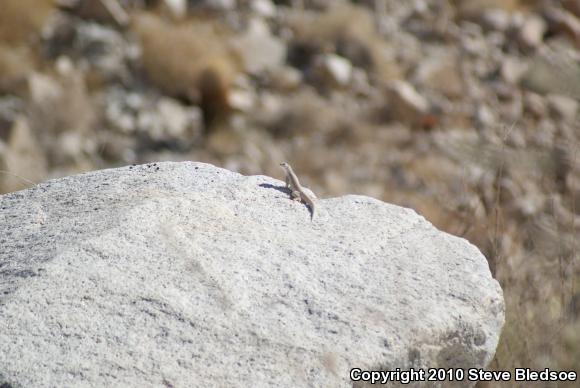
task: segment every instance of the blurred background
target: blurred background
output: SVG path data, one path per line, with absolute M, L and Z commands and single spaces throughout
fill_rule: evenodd
M 246 174 L 262 174 L 282 178 L 281 161 L 290 161 L 304 184 L 322 198 L 356 192 L 415 209 L 442 230 L 466 238 L 481 249 L 505 292 L 507 320 L 492 368 L 504 370 L 516 367 L 572 369 L 580 367 L 580 141 L 579 103 L 580 93 L 580 0 L 417 0 L 409 1 L 387 0 L 2 0 L 0 15 L 0 194 L 19 190 L 44 180 L 91 170 L 155 161 L 199 160 Z

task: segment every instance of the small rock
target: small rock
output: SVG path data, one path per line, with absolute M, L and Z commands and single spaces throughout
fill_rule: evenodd
M 189 123 L 190 117 L 188 117 L 187 110 L 178 101 L 165 97 L 160 99 L 157 105 L 158 111 L 161 118 L 165 124 L 166 132 L 172 137 L 178 137 L 183 135 Z
M 481 17 L 481 24 L 486 28 L 490 30 L 505 32 L 511 24 L 510 16 L 506 10 L 497 8 L 483 10 Z
M 69 161 L 73 161 L 77 160 L 81 157 L 84 150 L 84 142 L 86 137 L 82 134 L 74 131 L 67 131 L 59 134 L 58 138 L 59 160 L 64 162 Z
M 134 116 L 135 112 L 143 107 L 142 102 L 136 97 L 128 97 L 132 95 L 121 88 L 114 88 L 109 89 L 101 97 L 105 119 L 109 128 L 124 133 L 133 133 L 136 129 L 136 121 Z
M 523 112 L 523 99 L 521 93 L 518 89 L 514 89 L 513 93 L 511 94 L 510 98 L 503 100 L 498 108 L 500 112 L 502 120 L 510 122 L 517 122 L 521 119 Z
M 387 95 L 389 107 L 395 119 L 407 122 L 418 122 L 421 118 L 423 116 L 429 112 L 430 105 L 426 98 L 419 94 L 412 85 L 404 81 L 397 80 L 390 83 L 387 89 Z
M 114 119 L 110 120 L 116 123 L 115 127 L 119 130 L 124 133 L 131 133 L 135 131 L 137 127 L 137 123 L 134 116 L 126 113 L 119 113 Z M 112 114 L 109 118 L 114 115 L 116 114 Z
M 227 97 L 229 106 L 234 109 L 243 112 L 247 112 L 255 107 L 257 98 L 255 90 L 250 79 L 244 75 L 240 75 L 235 79 L 229 94 Z
M 515 57 L 507 57 L 502 60 L 500 71 L 502 78 L 508 83 L 514 85 L 518 84 L 528 69 L 528 64 Z
M 527 193 L 523 196 L 518 198 L 514 204 L 515 210 L 519 212 L 522 217 L 527 218 L 532 217 L 537 214 L 541 210 L 543 205 L 545 201 L 545 197 L 542 193 L 536 192 L 538 193 L 533 192 L 531 193 Z
M 264 92 L 260 94 L 259 100 L 257 101 L 258 109 L 256 109 L 257 114 L 255 119 L 262 124 L 266 126 L 274 121 L 283 114 L 286 107 L 285 98 L 281 94 L 277 93 Z
M 518 33 L 518 37 L 520 44 L 526 48 L 530 49 L 538 47 L 542 43 L 544 34 L 547 30 L 547 25 L 546 21 L 542 18 L 536 15 L 531 15 L 525 19 Z
M 183 18 L 187 13 L 187 0 L 164 0 L 164 4 L 171 14 L 175 17 L 179 19 Z
M 545 117 L 540 120 L 535 127 L 535 129 L 531 135 L 530 141 L 533 145 L 544 148 L 548 148 L 553 146 L 554 140 L 557 130 L 556 125 L 554 121 L 548 117 Z
M 251 8 L 254 12 L 260 16 L 267 18 L 271 18 L 275 16 L 277 9 L 275 5 L 269 0 L 253 0 L 251 4 Z
M 77 1 L 67 1 L 63 2 L 65 7 L 68 8 L 82 18 L 93 19 L 99 21 L 97 22 L 115 24 L 119 26 L 126 26 L 129 21 L 129 17 L 127 13 L 117 0 L 102 0 L 98 1 L 90 0 L 79 0 Z
M 256 102 L 256 98 L 253 92 L 249 90 L 233 89 L 228 96 L 228 100 L 229 104 L 232 108 L 243 112 L 247 112 L 251 110 L 255 106 Z
M 77 54 L 83 58 L 89 66 L 102 76 L 103 79 L 107 81 L 121 79 L 128 77 L 129 71 L 127 67 L 128 49 L 128 43 L 120 33 L 111 28 L 95 23 L 80 23 L 76 29 L 74 45 L 74 51 L 71 55 Z
M 271 33 L 268 26 L 262 19 L 255 18 L 250 21 L 247 32 L 235 42 L 243 59 L 246 69 L 250 73 L 257 73 L 278 67 L 284 63 L 286 56 L 286 45 L 278 38 Z
M 186 140 L 190 138 L 193 133 L 198 132 L 202 126 L 202 115 L 201 110 L 197 107 L 185 107 L 177 101 L 167 97 L 162 97 L 156 105 L 156 109 L 145 109 L 137 113 L 136 125 L 139 130 L 146 133 L 154 140 L 159 141 L 175 140 L 176 139 Z
M 570 123 L 574 122 L 578 113 L 579 103 L 578 101 L 570 97 L 562 95 L 552 94 L 547 95 L 548 106 L 551 113 L 557 118 L 565 122 Z
M 496 117 L 494 113 L 487 105 L 481 104 L 476 109 L 474 118 L 477 126 L 486 127 L 493 127 L 497 122 Z
M 489 89 L 495 93 L 497 97 L 501 99 L 502 100 L 512 100 L 514 96 L 515 92 L 515 89 L 509 85 L 508 85 L 503 82 L 494 82 L 489 85 Z
M 490 56 L 495 59 L 496 57 L 501 58 L 504 53 L 502 49 L 505 45 L 507 40 L 506 38 L 506 34 L 502 32 L 490 32 L 486 35 L 485 39 L 489 46 L 491 51 Z
M 144 98 L 142 94 L 133 92 L 131 92 L 126 94 L 125 102 L 128 108 L 129 108 L 135 111 L 142 109 L 144 105 Z
M 235 9 L 237 5 L 237 1 L 235 0 L 205 0 L 202 2 L 205 7 L 216 10 L 225 11 L 231 11 Z
M 325 54 L 321 60 L 321 64 L 320 68 L 322 71 L 324 77 L 334 85 L 345 86 L 349 83 L 352 75 L 352 65 L 348 59 L 335 54 Z
M 531 114 L 537 118 L 542 118 L 546 116 L 547 111 L 547 107 L 544 98 L 540 95 L 532 92 L 528 92 L 524 94 L 524 107 L 525 111 Z
M 576 81 L 580 78 L 580 66 L 577 65 L 579 59 L 575 59 L 565 51 L 561 50 L 546 50 L 546 52 L 534 57 L 530 63 L 530 67 L 523 78 L 521 84 L 528 89 L 537 93 L 544 95 L 552 93 L 568 95 L 580 100 L 580 83 Z M 573 49 L 569 51 L 574 53 Z
M 358 68 L 353 68 L 352 75 L 352 87 L 353 91 L 360 95 L 364 95 L 368 96 L 372 94 L 373 90 L 372 86 L 370 84 L 369 78 L 367 73 L 364 69 Z
M 62 92 L 61 87 L 58 82 L 57 82 L 52 78 L 39 73 L 32 73 L 28 78 L 29 93 L 32 103 L 37 104 L 42 104 L 44 101 L 56 99 L 60 96 Z
M 295 68 L 290 66 L 282 66 L 272 70 L 269 75 L 269 82 L 272 87 L 279 90 L 284 91 L 289 91 L 297 89 L 301 85 L 303 77 L 301 72 Z
M 464 84 L 460 74 L 460 69 L 458 69 L 457 62 L 453 57 L 443 57 L 436 55 L 421 62 L 416 73 L 416 82 L 421 85 L 439 92 L 450 98 L 456 98 L 462 96 L 464 91 Z
M 145 110 L 146 111 L 139 112 L 135 120 L 135 127 L 141 132 L 146 134 L 150 138 L 157 141 L 161 141 L 165 138 L 164 133 L 164 123 L 158 112 Z
M 527 143 L 526 136 L 522 127 L 514 125 L 506 134 L 505 141 L 507 145 L 513 148 L 520 148 L 522 149 L 526 147 Z
M 471 28 L 472 31 L 467 30 L 463 31 L 460 37 L 461 50 L 466 53 L 475 57 L 482 57 L 488 51 L 488 46 L 484 36 L 477 29 Z

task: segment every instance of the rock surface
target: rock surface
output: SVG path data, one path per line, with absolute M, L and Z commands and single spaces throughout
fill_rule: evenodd
M 192 386 L 271 387 L 321 386 L 350 387 L 349 370 L 406 367 L 485 367 L 493 357 L 504 318 L 502 290 L 493 278 L 483 255 L 467 241 L 439 231 L 413 211 L 359 195 L 319 200 L 317 215 L 312 222 L 304 205 L 290 200 L 282 182 L 265 176 L 244 176 L 206 164 L 186 162 L 149 164 L 94 172 L 46 182 L 31 189 L 0 196 L 0 386 Z

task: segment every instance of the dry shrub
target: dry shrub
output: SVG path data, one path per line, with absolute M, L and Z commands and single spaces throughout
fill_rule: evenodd
M 366 8 L 350 5 L 338 5 L 330 8 L 323 14 L 306 13 L 298 15 L 295 19 L 290 19 L 289 23 L 296 35 L 294 46 L 290 53 L 290 60 L 299 67 L 309 66 L 309 58 L 318 52 L 331 50 L 347 58 L 355 65 L 370 71 L 380 80 L 389 80 L 399 78 L 400 70 L 391 57 L 387 56 L 389 48 L 385 39 L 380 36 L 370 13 Z
M 264 123 L 275 136 L 284 138 L 291 137 L 298 135 L 313 135 L 329 139 L 335 136 L 337 131 L 347 123 L 349 117 L 344 112 L 339 110 L 334 107 L 312 90 L 308 89 L 304 89 L 291 96 L 289 96 L 281 110 L 272 115 L 274 117 L 267 117 L 263 119 Z
M 39 131 L 53 134 L 71 130 L 81 132 L 90 130 L 94 122 L 94 113 L 89 95 L 87 91 L 83 76 L 80 72 L 75 71 L 70 74 L 53 77 L 37 74 L 32 74 L 29 78 L 31 114 L 33 127 Z
M 493 144 L 477 138 L 453 138 L 449 137 L 440 145 L 453 159 L 467 165 L 477 165 L 485 178 L 478 178 L 480 182 L 466 174 L 466 191 L 479 193 L 485 212 L 480 216 L 468 212 L 463 224 L 479 232 L 474 236 L 467 232 L 466 237 L 480 248 L 488 258 L 494 276 L 502 285 L 506 306 L 506 321 L 494 360 L 490 368 L 512 371 L 514 367 L 546 368 L 569 370 L 576 366 L 580 352 L 578 329 L 580 313 L 580 244 L 577 237 L 580 230 L 580 218 L 574 205 L 570 205 L 570 192 L 557 183 L 559 174 L 572 175 L 580 167 L 572 155 L 578 147 L 574 140 L 551 149 L 514 149 L 504 144 Z M 574 386 L 574 384 L 559 384 L 556 386 Z M 520 386 L 515 382 L 506 386 Z
M 23 45 L 27 43 L 36 36 L 39 36 L 42 29 L 54 10 L 54 0 L 2 0 L 1 4 L 0 19 L 0 43 L 11 45 Z
M 28 48 L 24 47 L 11 47 L 0 44 L 0 93 L 13 93 L 22 96 L 26 90 L 26 80 L 27 76 L 34 68 L 34 60 L 32 54 Z
M 580 351 L 578 331 L 579 324 L 578 315 L 579 311 L 578 306 L 574 306 L 574 299 L 579 297 L 580 274 L 577 237 L 578 231 L 566 224 L 565 220 L 556 220 L 543 213 L 527 224 L 520 225 L 517 233 L 527 235 L 526 248 L 517 255 L 502 256 L 498 259 L 496 276 L 502 285 L 506 303 L 507 319 L 496 354 L 493 366 L 498 369 L 510 369 L 522 365 L 535 369 L 547 368 L 570 370 L 576 367 Z M 506 233 L 501 228 L 498 233 Z M 557 386 L 574 386 L 564 384 Z M 499 209 L 500 216 L 503 211 Z
M 4 133 L 0 133 L 0 167 L 0 194 L 20 190 L 33 185 L 38 182 L 46 178 L 47 173 L 46 168 L 46 161 L 43 151 L 31 130 L 25 117 L 20 116 L 15 119 L 13 123 L 9 123 Z
M 26 76 L 36 67 L 36 59 L 31 44 L 38 41 L 42 29 L 55 9 L 53 0 L 2 0 L 0 7 L 0 93 L 14 93 L 22 96 L 26 90 Z
M 201 104 L 207 122 L 229 110 L 228 95 L 232 83 L 241 68 L 241 62 L 228 41 L 232 35 L 227 29 L 216 21 L 192 20 L 176 25 L 168 22 L 153 14 L 139 14 L 134 17 L 131 28 L 141 42 L 143 66 L 150 80 L 165 92 L 173 96 L 186 99 Z

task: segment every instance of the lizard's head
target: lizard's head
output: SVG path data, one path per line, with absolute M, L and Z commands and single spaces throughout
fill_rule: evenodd
M 285 169 L 287 169 L 289 167 L 288 163 L 284 162 L 280 163 L 280 166 Z

